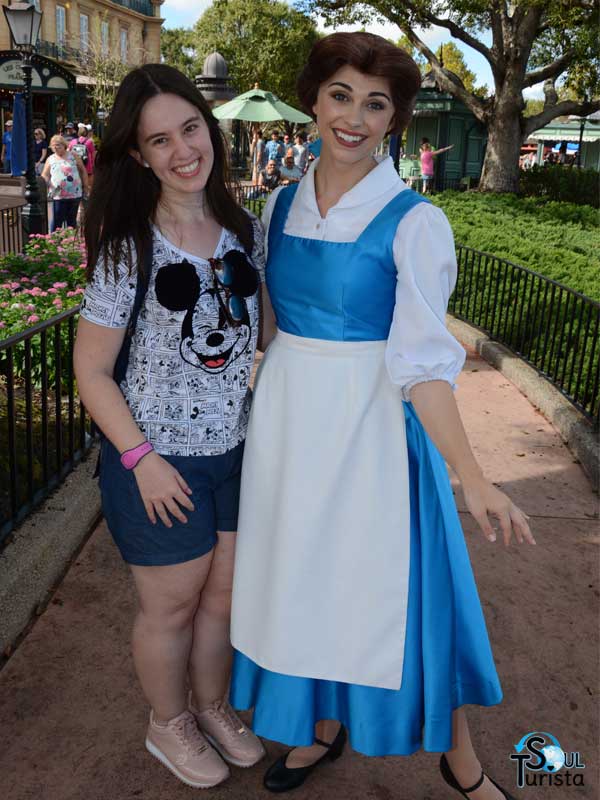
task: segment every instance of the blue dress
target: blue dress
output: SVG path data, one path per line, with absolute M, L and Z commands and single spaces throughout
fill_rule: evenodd
M 423 198 L 408 189 L 396 196 L 352 243 L 327 242 L 284 234 L 284 226 L 297 186 L 280 191 L 270 224 L 267 282 L 279 330 L 259 369 L 245 457 L 232 620 L 232 639 L 235 650 L 230 699 L 236 709 L 254 709 L 253 728 L 258 735 L 293 746 L 312 745 L 316 721 L 336 718 L 348 728 L 352 748 L 368 756 L 407 755 L 419 749 L 442 752 L 452 748 L 452 710 L 466 704 L 492 705 L 501 702 L 502 694 L 445 462 L 421 424 L 412 405 L 390 394 L 391 404 L 376 406 L 390 389 L 382 349 L 392 324 L 396 279 L 391 245 L 399 222 Z M 405 559 L 396 547 L 404 534 L 393 530 L 380 561 L 385 594 L 376 600 L 377 614 L 360 590 L 369 559 L 353 568 L 362 555 L 358 548 L 340 573 L 334 554 L 355 546 L 346 528 L 334 539 L 335 518 L 328 515 L 319 539 L 310 539 L 319 520 L 310 507 L 319 502 L 318 482 L 327 482 L 326 502 L 333 508 L 343 502 L 345 477 L 352 484 L 356 459 L 359 463 L 357 483 L 350 486 L 347 503 L 359 502 L 358 517 L 366 506 L 375 521 L 372 531 L 361 531 L 364 556 L 376 546 L 367 543 L 388 525 L 380 523 L 381 504 L 359 490 L 385 481 L 383 462 L 360 433 L 366 426 L 380 456 L 394 439 L 396 420 L 400 420 L 404 450 L 393 473 L 403 477 L 397 504 L 406 506 Z M 302 525 L 296 525 L 286 546 L 286 513 L 303 497 L 309 558 L 322 567 L 314 544 L 320 540 L 331 561 L 323 566 L 336 591 L 317 596 L 323 581 L 315 579 L 305 592 L 302 587 L 309 568 L 302 565 Z M 301 639 L 322 623 L 325 636 L 335 639 L 339 625 L 348 629 L 322 665 L 319 653 L 327 651 L 327 640 Z M 393 575 L 406 568 L 406 604 L 381 601 L 394 593 Z M 311 440 L 312 414 L 318 424 L 320 398 L 326 398 L 328 421 Z M 335 595 L 344 594 L 343 607 L 353 608 L 348 621 L 330 615 Z M 337 452 L 330 457 L 323 432 L 331 426 Z M 303 426 L 306 455 L 294 441 L 296 422 Z M 346 450 L 335 425 L 341 417 L 349 438 Z M 377 592 L 378 571 L 366 579 L 370 595 Z M 328 396 L 327 382 L 333 382 L 340 390 Z M 356 656 L 354 672 L 343 667 Z M 361 417 L 354 425 L 349 407 Z M 342 648 L 342 657 L 337 662 L 334 650 Z M 294 368 L 304 382 L 295 384 Z M 296 489 L 301 474 L 307 485 Z M 323 459 L 328 469 L 318 473 Z M 379 616 L 386 624 L 378 632 Z M 296 650 L 296 633 L 303 643 Z M 385 584 L 386 569 L 393 582 Z M 340 475 L 331 474 L 339 462 Z M 286 599 L 286 586 L 294 597 Z

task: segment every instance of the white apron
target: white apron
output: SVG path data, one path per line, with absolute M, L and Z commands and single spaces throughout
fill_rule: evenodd
M 263 668 L 283 674 L 398 690 L 401 685 L 407 612 L 410 553 L 409 483 L 405 423 L 400 390 L 389 381 L 384 362 L 385 342 L 341 342 L 302 338 L 279 331 L 259 367 L 245 451 L 235 567 L 231 637 L 234 647 Z

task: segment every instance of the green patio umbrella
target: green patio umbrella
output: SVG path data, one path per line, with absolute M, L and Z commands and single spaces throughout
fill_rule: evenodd
M 227 103 L 217 107 L 212 112 L 217 119 L 233 119 L 254 122 L 264 122 L 282 120 L 299 123 L 307 123 L 312 121 L 311 117 L 281 101 L 278 97 L 269 91 L 262 90 L 256 87 L 240 95 Z

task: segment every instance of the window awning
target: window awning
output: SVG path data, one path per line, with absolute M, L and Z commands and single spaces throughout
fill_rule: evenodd
M 559 125 L 549 125 L 536 131 L 529 135 L 528 140 L 541 141 L 553 141 L 580 142 L 581 128 L 579 123 L 575 122 L 573 123 L 566 123 Z M 596 122 L 587 121 L 584 128 L 582 142 L 594 142 L 600 140 L 600 125 Z

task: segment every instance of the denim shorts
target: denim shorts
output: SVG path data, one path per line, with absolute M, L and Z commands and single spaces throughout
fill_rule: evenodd
M 243 442 L 222 455 L 185 457 L 179 456 L 161 456 L 179 471 L 192 490 L 191 499 L 195 508 L 193 512 L 183 508 L 188 523 L 182 523 L 169 514 L 173 527 L 168 529 L 158 517 L 154 526 L 150 521 L 141 498 L 134 473 L 123 468 L 118 451 L 105 439 L 102 444 L 100 470 L 100 485 L 103 513 L 112 536 L 124 560 L 129 564 L 143 566 L 161 566 L 182 563 L 203 556 L 213 548 L 217 541 L 217 531 L 237 531 L 241 470 L 244 446 Z

